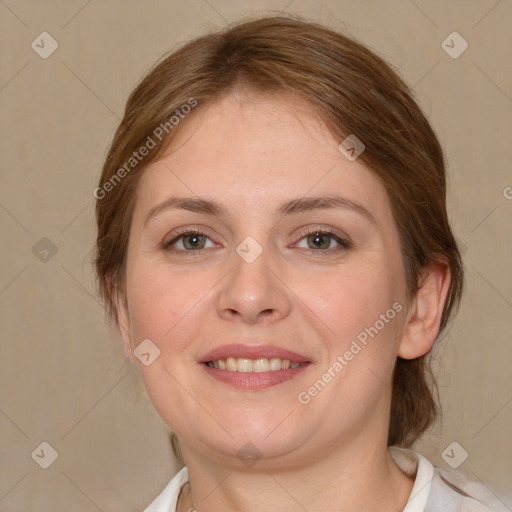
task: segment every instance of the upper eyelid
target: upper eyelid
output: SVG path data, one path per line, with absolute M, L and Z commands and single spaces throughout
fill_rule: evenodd
M 186 227 L 188 228 L 178 228 L 167 241 L 165 238 L 162 244 L 165 247 L 170 247 L 171 243 L 175 242 L 184 237 L 189 236 L 196 234 L 200 235 L 205 236 L 215 243 L 214 239 L 210 236 L 205 228 L 193 228 Z

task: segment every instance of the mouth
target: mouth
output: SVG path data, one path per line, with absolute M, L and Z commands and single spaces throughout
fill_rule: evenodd
M 263 358 L 253 359 L 229 357 L 225 359 L 219 359 L 215 361 L 209 361 L 205 363 L 208 367 L 223 370 L 241 372 L 251 372 L 258 373 L 279 371 L 298 368 L 310 363 L 306 362 L 292 362 L 288 359 L 274 358 Z
M 209 352 L 198 361 L 210 376 L 222 382 L 238 388 L 249 389 L 264 389 L 292 379 L 313 363 L 304 356 L 295 352 L 269 345 L 224 345 Z

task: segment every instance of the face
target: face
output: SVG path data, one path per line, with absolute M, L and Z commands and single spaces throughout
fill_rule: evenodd
M 189 117 L 164 157 L 146 168 L 139 185 L 127 256 L 126 304 L 121 311 L 121 326 L 127 350 L 138 364 L 149 396 L 164 421 L 179 435 L 182 446 L 192 447 L 213 458 L 229 460 L 249 441 L 266 457 L 290 463 L 327 452 L 347 441 L 382 436 L 388 422 L 391 376 L 403 334 L 407 313 L 405 278 L 397 231 L 385 190 L 376 176 L 360 160 L 350 161 L 337 149 L 339 144 L 307 106 L 286 96 L 231 96 L 201 108 Z M 144 365 L 131 353 L 145 339 L 143 355 Z

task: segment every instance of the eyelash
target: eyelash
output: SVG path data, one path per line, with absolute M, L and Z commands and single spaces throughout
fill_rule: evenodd
M 340 247 L 333 249 L 306 249 L 314 253 L 322 256 L 333 252 L 339 252 L 345 250 L 350 249 L 352 246 L 348 239 L 342 237 L 334 234 L 333 230 L 329 229 L 321 228 L 307 228 L 301 232 L 299 242 L 303 239 L 309 236 L 314 235 L 318 235 L 327 236 L 332 239 L 338 243 Z
M 329 237 L 338 243 L 340 247 L 333 249 L 305 249 L 319 256 L 326 256 L 335 252 L 339 252 L 345 250 L 350 249 L 352 246 L 348 239 L 335 235 L 332 230 L 321 228 L 307 228 L 301 232 L 299 242 L 305 238 L 312 235 L 320 235 Z M 172 246 L 182 238 L 194 235 L 199 235 L 209 237 L 202 231 L 195 229 L 185 229 L 172 239 L 162 244 L 162 249 L 168 252 L 173 251 Z M 207 249 L 191 250 L 176 250 L 176 255 L 199 256 Z

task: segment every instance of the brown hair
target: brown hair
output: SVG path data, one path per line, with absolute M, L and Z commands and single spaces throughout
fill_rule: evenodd
M 181 122 L 169 124 L 170 119 L 183 112 L 183 106 L 195 102 L 204 105 L 237 88 L 266 92 L 289 92 L 308 102 L 321 117 L 328 128 L 340 142 L 353 133 L 367 146 L 359 158 L 379 177 L 387 192 L 399 234 L 409 296 L 413 297 L 420 286 L 423 272 L 430 264 L 441 264 L 449 267 L 451 282 L 441 319 L 441 332 L 459 305 L 463 286 L 463 270 L 460 255 L 449 225 L 446 208 L 446 181 L 443 151 L 428 121 L 415 101 L 411 91 L 389 64 L 357 41 L 320 25 L 295 18 L 271 17 L 244 22 L 221 31 L 194 39 L 162 60 L 142 80 L 128 99 L 123 119 L 115 134 L 104 165 L 99 185 L 95 192 L 98 234 L 95 261 L 100 290 L 110 317 L 118 321 L 113 291 L 117 290 L 124 301 L 125 263 L 132 215 L 136 199 L 137 185 L 144 167 L 161 155 L 180 128 Z M 437 411 L 428 355 L 411 360 L 398 359 L 394 370 L 388 444 L 410 447 L 434 421 Z M 137 149 L 148 143 L 149 137 L 157 144 L 140 162 L 130 160 Z M 160 125 L 169 127 L 157 142 L 154 135 Z

